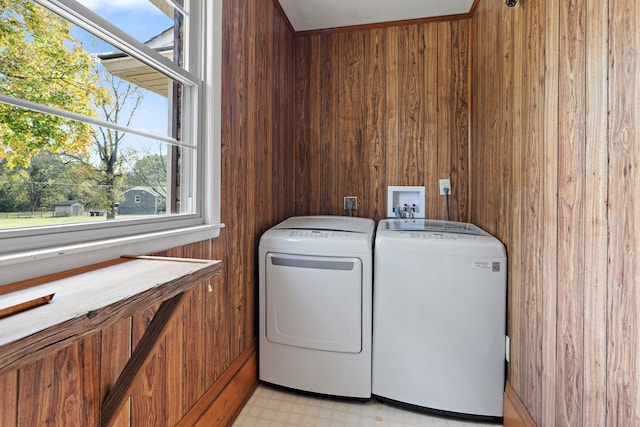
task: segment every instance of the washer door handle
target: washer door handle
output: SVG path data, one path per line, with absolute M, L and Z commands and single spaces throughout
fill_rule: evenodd
M 316 269 L 328 270 L 349 271 L 353 270 L 354 266 L 354 261 L 347 261 L 307 259 L 291 258 L 271 256 L 270 258 L 273 265 L 288 267 Z

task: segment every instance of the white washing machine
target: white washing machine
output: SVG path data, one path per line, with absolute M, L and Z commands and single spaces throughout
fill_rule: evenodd
M 314 393 L 334 396 L 367 399 L 371 396 L 372 289 L 374 221 L 369 219 L 334 216 L 291 217 L 262 234 L 259 247 L 259 377 L 262 381 L 289 388 Z
M 374 308 L 372 394 L 380 399 L 448 415 L 480 419 L 499 420 L 503 418 L 503 397 L 505 381 L 505 343 L 507 258 L 504 246 L 499 240 L 472 224 L 430 220 L 392 220 L 380 220 L 376 233 L 374 263 Z

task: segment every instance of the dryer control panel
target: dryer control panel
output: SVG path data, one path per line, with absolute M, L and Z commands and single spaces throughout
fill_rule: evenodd
M 336 231 L 322 230 L 292 230 L 289 235 L 291 237 L 310 237 L 323 238 L 340 237 L 344 237 L 349 236 L 347 232 Z

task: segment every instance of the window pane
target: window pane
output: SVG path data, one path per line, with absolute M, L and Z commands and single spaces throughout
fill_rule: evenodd
M 80 3 L 91 10 L 104 19 L 114 24 L 127 33 L 152 48 L 162 52 L 168 49 L 172 51 L 167 57 L 179 64 L 183 62 L 175 59 L 173 55 L 174 34 L 178 39 L 182 39 L 184 18 L 182 12 L 174 6 L 173 2 L 169 0 L 79 0 Z M 103 52 L 108 51 L 103 48 Z
M 168 140 L 181 140 L 185 93 L 184 87 L 161 72 L 126 54 L 29 0 L 19 0 L 6 4 L 2 11 L 3 25 L 10 30 L 0 32 L 0 94 L 93 118 L 112 125 L 96 126 L 88 119 L 72 120 L 6 103 L 0 102 L 0 228 L 18 228 L 71 222 L 78 223 L 110 219 L 127 219 L 159 215 L 195 212 L 194 184 L 195 150 L 172 145 Z M 125 29 L 135 19 L 127 14 L 132 8 L 145 15 L 151 5 L 157 14 L 158 8 L 146 1 L 127 1 L 122 9 L 117 1 L 105 2 L 99 1 L 83 2 L 102 16 Z M 145 28 L 154 32 L 148 44 L 163 55 L 173 59 L 174 20 L 165 18 L 144 18 Z M 147 25 L 148 21 L 160 22 L 161 30 Z M 177 19 L 177 32 L 181 35 L 181 19 Z M 128 17 L 123 22 L 116 20 L 115 15 Z M 158 4 L 172 3 L 161 0 L 153 1 Z M 129 201 L 137 206 L 135 210 L 129 207 Z
M 181 184 L 185 175 L 178 172 L 186 160 L 193 155 L 193 150 L 181 148 L 177 163 L 170 158 L 173 147 L 164 142 L 95 126 L 93 130 L 93 146 L 85 153 L 75 153 L 42 151 L 31 158 L 28 167 L 7 167 L 7 160 L 0 161 L 0 229 L 41 226 L 114 220 L 125 220 L 172 214 L 171 205 L 179 207 L 172 213 L 194 213 L 193 206 L 186 182 Z M 171 174 L 169 169 L 173 166 L 178 173 Z M 179 203 L 184 197 L 186 202 Z

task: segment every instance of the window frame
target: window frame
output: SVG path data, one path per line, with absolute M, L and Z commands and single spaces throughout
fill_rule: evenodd
M 194 135 L 185 140 L 198 141 L 197 168 L 188 172 L 196 184 L 196 195 L 195 213 L 150 218 L 145 220 L 124 220 L 4 230 L 0 233 L 0 286 L 18 281 L 75 268 L 120 257 L 125 254 L 136 255 L 159 251 L 217 237 L 224 224 L 220 224 L 220 187 L 221 63 L 222 37 L 221 0 L 206 1 L 192 0 L 185 10 L 191 21 L 187 27 L 188 51 L 184 52 L 187 71 L 183 69 L 88 9 L 72 0 L 32 0 L 35 2 L 110 43 L 115 47 L 156 69 L 160 69 L 176 81 L 192 87 L 193 98 L 185 108 L 197 109 L 197 114 L 189 113 L 190 122 L 184 123 L 184 129 Z

